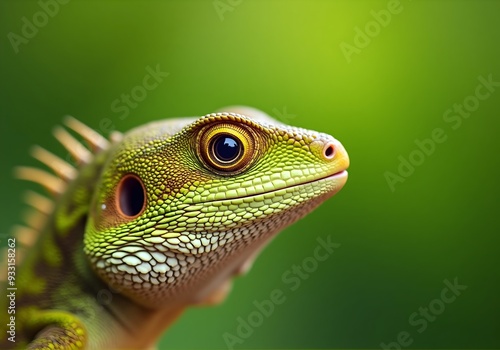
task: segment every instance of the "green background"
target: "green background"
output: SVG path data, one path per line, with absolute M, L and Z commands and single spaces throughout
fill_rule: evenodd
M 7 236 L 11 226 L 21 222 L 21 193 L 31 185 L 11 178 L 14 165 L 36 165 L 28 155 L 28 148 L 35 143 L 64 154 L 49 132 L 68 113 L 99 130 L 105 117 L 110 119 L 117 130 L 124 131 L 151 120 L 179 116 L 204 115 L 230 103 L 254 106 L 290 124 L 330 133 L 343 142 L 351 157 L 350 180 L 341 192 L 303 220 L 282 232 L 263 253 L 248 275 L 235 281 L 233 292 L 222 306 L 190 309 L 164 336 L 161 348 L 225 348 L 223 333 L 236 335 L 237 317 L 246 318 L 256 309 L 252 302 L 267 299 L 274 288 L 284 291 L 286 299 L 238 348 L 379 348 L 381 342 L 391 343 L 401 331 L 408 331 L 413 339 L 412 348 L 500 348 L 499 253 L 499 127 L 500 87 L 455 129 L 442 118 L 445 111 L 474 94 L 480 75 L 500 82 L 500 1 L 401 1 L 402 10 L 348 62 L 339 45 L 343 42 L 353 45 L 356 27 L 363 29 L 376 12 L 387 8 L 387 1 L 232 1 L 231 10 L 219 16 L 212 1 L 73 1 L 67 4 L 15 53 L 7 35 L 11 32 L 21 35 L 22 17 L 30 19 L 41 9 L 35 1 L 0 1 L 1 210 L 0 233 Z M 281 279 L 283 273 L 312 254 L 318 237 L 330 237 L 341 246 L 293 292 Z M 429 138 L 435 128 L 442 128 L 448 137 L 392 191 L 383 174 L 388 171 L 398 174 L 399 155 L 406 159 L 417 147 L 414 141 Z M 445 279 L 469 286 L 420 334 L 409 322 L 410 315 L 440 297 Z M 110 108 L 113 101 L 142 83 L 148 65 L 171 74 L 124 118 Z

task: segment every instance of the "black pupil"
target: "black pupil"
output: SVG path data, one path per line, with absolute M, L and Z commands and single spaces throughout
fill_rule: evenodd
M 242 146 L 240 145 L 239 141 L 231 136 L 226 135 L 222 135 L 217 138 L 214 143 L 214 151 L 217 158 L 222 162 L 230 162 L 235 160 L 239 155 L 241 151 Z

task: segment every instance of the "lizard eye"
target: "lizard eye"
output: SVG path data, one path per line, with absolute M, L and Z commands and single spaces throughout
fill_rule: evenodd
M 132 174 L 128 174 L 123 177 L 118 185 L 116 195 L 116 206 L 122 215 L 131 218 L 139 216 L 144 210 L 146 206 L 146 195 L 144 185 L 138 176 Z
M 212 170 L 222 174 L 229 173 L 233 174 L 242 171 L 248 166 L 252 159 L 252 155 L 254 151 L 254 140 L 251 134 L 245 128 L 231 124 L 219 124 L 210 127 L 203 131 L 199 143 L 199 150 L 201 154 L 202 162 Z

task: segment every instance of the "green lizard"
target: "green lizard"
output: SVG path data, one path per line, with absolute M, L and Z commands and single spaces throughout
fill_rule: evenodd
M 22 252 L 21 244 L 29 246 L 15 273 L 10 273 L 7 287 L 15 287 L 15 313 L 7 315 L 8 304 L 1 309 L 1 323 L 8 328 L 0 337 L 2 345 L 7 348 L 50 349 L 142 349 L 154 346 L 163 332 L 188 306 L 221 302 L 229 291 L 232 277 L 244 273 L 260 250 L 281 230 L 301 218 L 341 189 L 347 180 L 348 155 L 341 143 L 329 135 L 281 124 L 260 111 L 246 107 L 229 107 L 200 118 L 183 118 L 154 122 L 135 129 L 123 135 L 115 133 L 107 140 L 75 119 L 67 117 L 65 124 L 87 141 L 92 152 L 77 141 L 65 128 L 56 128 L 54 134 L 79 162 L 78 169 L 40 147 L 33 148 L 33 155 L 51 168 L 58 176 L 33 168 L 17 168 L 17 177 L 42 183 L 54 196 L 54 201 L 33 193 L 28 194 L 27 202 L 39 212 L 28 216 L 29 227 L 18 228 L 15 238 L 17 259 Z

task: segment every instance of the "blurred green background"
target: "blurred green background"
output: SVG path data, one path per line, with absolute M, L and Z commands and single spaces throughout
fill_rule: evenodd
M 268 299 L 272 290 L 281 289 L 287 298 L 237 348 L 377 348 L 397 340 L 399 332 L 409 332 L 412 348 L 500 348 L 499 252 L 499 127 L 500 87 L 480 88 L 484 100 L 474 99 L 480 76 L 500 82 L 500 1 L 403 1 L 396 7 L 385 1 L 205 1 L 72 1 L 59 7 L 58 13 L 44 23 L 22 40 L 9 32 L 22 36 L 23 16 L 31 22 L 42 7 L 35 1 L 0 1 L 0 7 L 1 203 L 0 233 L 8 233 L 12 225 L 21 223 L 21 193 L 32 185 L 11 178 L 14 165 L 36 165 L 27 152 L 32 143 L 65 154 L 49 132 L 68 113 L 105 133 L 113 128 L 124 131 L 153 119 L 206 114 L 231 103 L 254 106 L 287 123 L 332 134 L 343 142 L 351 157 L 350 178 L 344 190 L 313 213 L 278 236 L 256 262 L 248 276 L 236 280 L 232 294 L 221 307 L 190 309 L 164 336 L 160 348 L 194 349 L 225 348 L 224 333 L 237 335 L 238 317 L 247 318 L 255 309 L 253 302 Z M 311 255 L 318 237 L 330 237 L 341 246 L 293 291 L 282 280 L 282 274 Z M 421 307 L 438 307 L 445 278 L 468 287 L 422 329 L 408 320 Z M 148 67 L 170 74 L 135 104 L 118 112 L 114 101 L 143 83 Z M 428 139 L 436 128 L 443 129 L 448 138 L 420 160 L 415 140 Z M 399 157 L 410 159 L 420 164 L 391 188 L 386 179 L 386 171 L 398 175 Z M 465 101 L 473 112 L 464 119 L 454 112 L 443 118 L 447 110 Z M 350 44 L 351 54 L 342 53 Z M 385 25 L 373 24 L 376 18 Z

